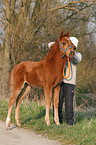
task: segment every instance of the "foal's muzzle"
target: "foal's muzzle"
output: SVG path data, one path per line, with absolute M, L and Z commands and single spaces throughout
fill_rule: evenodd
M 74 51 L 70 51 L 69 56 L 69 57 L 73 58 L 75 54 L 75 52 Z

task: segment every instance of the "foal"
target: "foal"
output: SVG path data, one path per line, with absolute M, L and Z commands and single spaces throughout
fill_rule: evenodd
M 11 112 L 13 105 L 15 102 L 16 100 L 16 113 L 15 117 L 17 125 L 18 126 L 20 126 L 19 117 L 19 108 L 21 100 L 22 100 L 29 90 L 30 90 L 31 86 L 43 87 L 44 89 L 45 96 L 46 110 L 45 120 L 48 126 L 49 124 L 50 126 L 49 115 L 49 111 L 51 100 L 52 89 L 54 89 L 53 98 L 55 114 L 54 119 L 56 124 L 59 125 L 58 111 L 59 93 L 60 88 L 60 84 L 62 81 L 63 77 L 62 72 L 64 64 L 65 62 L 66 64 L 66 57 L 73 56 L 74 54 L 73 45 L 72 47 L 71 42 L 69 38 L 69 30 L 65 35 L 62 31 L 57 41 L 51 49 L 49 49 L 48 53 L 44 60 L 36 62 L 30 61 L 24 61 L 17 65 L 11 70 L 9 80 L 9 87 L 13 86 L 12 87 L 12 94 L 9 101 L 8 115 L 6 121 L 6 129 L 10 129 L 10 120 Z M 63 57 L 61 56 L 66 55 Z

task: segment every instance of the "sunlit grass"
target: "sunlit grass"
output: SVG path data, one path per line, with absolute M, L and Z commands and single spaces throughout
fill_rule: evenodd
M 45 105 L 40 104 L 42 103 L 37 104 L 39 103 L 29 102 L 28 101 L 22 103 L 20 109 L 20 121 L 22 125 L 21 127 L 27 128 L 34 131 L 39 134 L 41 134 L 46 137 L 48 137 L 52 139 L 57 140 L 61 142 L 65 145 L 91 145 L 89 144 L 94 145 L 96 144 L 96 108 L 86 109 L 80 109 L 76 108 L 76 124 L 73 126 L 68 126 L 64 120 L 64 123 L 62 125 L 58 126 L 57 125 L 53 123 L 53 116 L 52 109 L 50 109 L 50 121 L 51 125 L 47 127 L 46 123 L 45 122 Z M 8 102 L 6 101 L 1 101 L 0 99 L 0 119 L 5 121 L 6 119 L 8 108 Z M 11 118 L 11 122 L 16 123 L 15 120 L 15 107 L 13 107 Z

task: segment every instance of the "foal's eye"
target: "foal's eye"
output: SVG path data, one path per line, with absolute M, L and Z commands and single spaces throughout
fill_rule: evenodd
M 66 45 L 66 43 L 64 42 L 61 44 Z

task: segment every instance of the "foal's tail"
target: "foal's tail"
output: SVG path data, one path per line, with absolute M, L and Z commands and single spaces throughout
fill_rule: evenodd
M 9 88 L 10 90 L 13 84 L 13 71 L 14 73 L 13 68 L 10 73 L 9 80 Z

